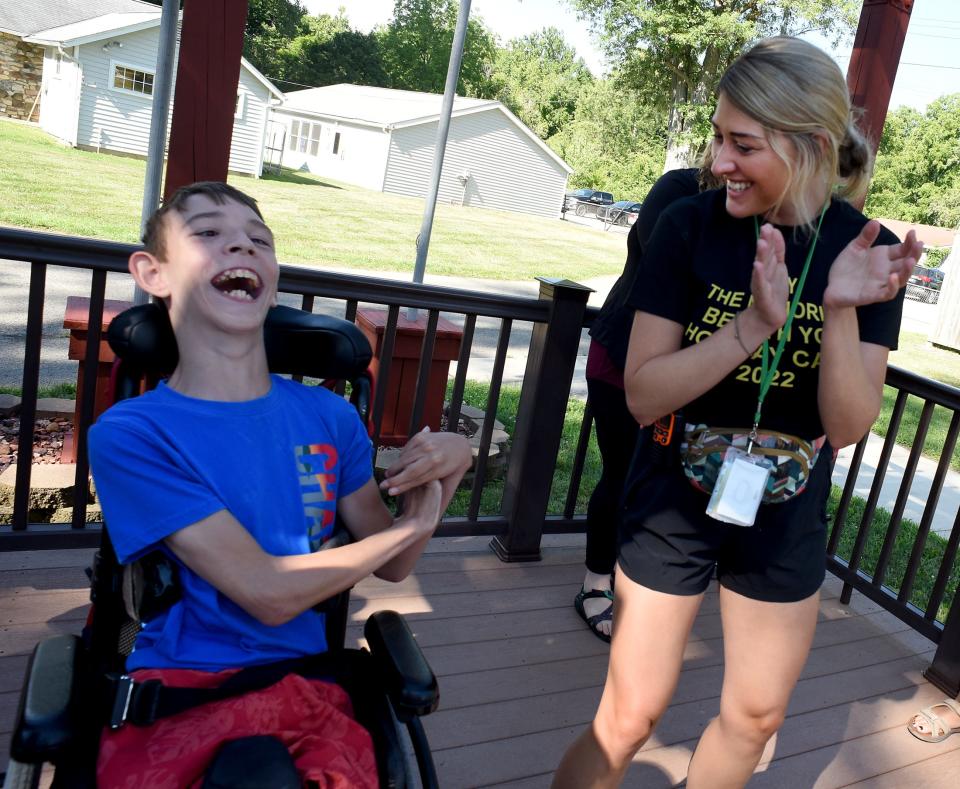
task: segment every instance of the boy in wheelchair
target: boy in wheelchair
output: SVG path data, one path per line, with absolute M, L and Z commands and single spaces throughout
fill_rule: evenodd
M 370 440 L 351 404 L 322 387 L 308 387 L 268 373 L 263 328 L 268 309 L 275 304 L 279 272 L 271 233 L 252 198 L 223 183 L 199 183 L 179 190 L 148 222 L 143 249 L 132 254 L 128 266 L 138 285 L 166 305 L 179 349 L 179 362 L 169 379 L 147 394 L 117 403 L 89 431 L 89 459 L 118 560 L 129 563 L 159 548 L 177 565 L 182 598 L 143 625 L 126 666 L 137 680 L 154 679 L 175 687 L 215 687 L 239 669 L 325 652 L 324 617 L 313 608 L 371 574 L 396 582 L 409 575 L 471 460 L 468 443 L 456 434 L 420 432 L 405 447 L 380 487 L 405 499 L 401 517 L 391 515 L 372 476 Z M 376 768 L 367 732 L 350 718 L 350 701 L 337 685 L 292 674 L 268 688 L 231 699 L 205 704 L 142 728 L 128 725 L 103 734 L 97 770 L 99 786 L 196 786 L 221 744 L 240 736 L 273 735 L 287 747 L 301 780 L 327 786 L 377 786 Z M 318 551 L 332 532 L 338 515 L 355 542 Z

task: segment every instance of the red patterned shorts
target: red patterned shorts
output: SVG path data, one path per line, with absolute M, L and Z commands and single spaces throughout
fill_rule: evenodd
M 164 789 L 199 788 L 208 766 L 222 743 L 247 736 L 273 735 L 287 747 L 304 782 L 326 789 L 346 789 L 350 787 L 378 787 L 378 777 L 370 734 L 354 720 L 349 695 L 336 684 L 291 674 L 268 688 L 231 698 L 204 704 L 145 727 L 127 725 L 118 730 L 103 732 L 97 767 L 98 788 L 105 789 Z M 136 680 L 158 679 L 166 685 L 181 687 L 216 687 L 236 670 L 213 673 L 191 670 L 139 670 L 132 675 Z

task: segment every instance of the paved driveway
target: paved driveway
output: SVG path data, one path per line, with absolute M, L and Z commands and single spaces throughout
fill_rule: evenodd
M 47 274 L 43 340 L 41 356 L 41 385 L 75 381 L 77 363 L 67 359 L 68 333 L 62 327 L 66 298 L 70 295 L 88 295 L 90 285 L 90 273 L 81 270 L 50 266 Z M 15 261 L 0 261 L 0 385 L 17 386 L 21 384 L 30 265 Z M 499 331 L 499 320 L 482 320 L 478 321 L 469 373 L 470 378 L 489 379 Z M 435 276 L 427 274 L 427 282 L 431 284 L 536 298 L 539 283 L 532 281 L 511 282 Z M 503 380 L 518 382 L 523 376 L 531 326 L 515 322 Z M 902 329 L 927 334 L 933 327 L 937 306 L 906 300 Z M 130 299 L 134 290 L 129 275 L 109 274 L 106 297 L 112 299 Z M 582 282 L 594 290 L 589 303 L 594 306 L 600 305 L 617 277 L 608 276 Z M 588 341 L 584 334 L 574 380 L 573 395 L 582 397 L 586 395 L 583 377 Z M 600 232 L 614 232 L 625 235 L 627 228 L 613 227 L 606 231 L 598 220 L 571 216 L 570 221 L 594 225 Z M 342 306 L 318 299 L 316 311 L 342 315 Z M 386 278 L 409 280 L 409 274 L 388 272 L 378 275 Z M 298 307 L 300 301 L 295 297 L 282 297 L 283 302 Z
M 73 295 L 89 296 L 91 277 L 90 271 L 51 266 L 47 268 L 43 322 L 43 335 L 41 353 L 41 385 L 72 381 L 76 380 L 77 362 L 67 359 L 68 332 L 62 328 L 67 296 Z M 21 386 L 30 273 L 30 263 L 2 260 L 0 264 L 0 385 Z M 132 299 L 132 280 L 128 275 L 108 274 L 106 299 Z

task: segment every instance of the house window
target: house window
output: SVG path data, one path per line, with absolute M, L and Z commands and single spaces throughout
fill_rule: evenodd
M 288 145 L 289 150 L 307 153 L 313 156 L 318 156 L 321 128 L 321 123 L 302 121 L 294 119 L 291 123 L 290 139 Z
M 339 132 L 335 132 L 332 149 L 332 153 L 335 155 L 339 153 L 340 145 L 340 138 L 341 136 Z
M 238 93 L 236 98 L 235 105 L 235 119 L 242 119 L 243 117 L 245 102 L 245 95 Z
M 154 74 L 147 71 L 115 63 L 112 67 L 112 74 L 111 87 L 116 90 L 120 90 L 134 93 L 144 96 L 152 96 L 153 90 Z

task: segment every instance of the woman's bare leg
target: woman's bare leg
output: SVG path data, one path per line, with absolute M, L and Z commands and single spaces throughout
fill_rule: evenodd
M 767 742 L 782 724 L 790 697 L 806 661 L 813 638 L 818 610 L 819 592 L 797 603 L 770 603 L 752 600 L 721 587 L 720 599 L 723 628 L 725 665 L 720 713 L 704 731 L 690 764 L 687 781 L 688 789 L 738 789 L 746 784 L 758 763 Z
M 633 582 L 618 570 L 615 590 L 614 625 L 609 668 L 601 701 L 594 722 L 567 750 L 554 777 L 553 786 L 558 789 L 584 789 L 619 786 L 633 756 L 650 735 L 673 694 L 682 664 L 684 648 L 703 595 L 679 596 L 657 592 Z

